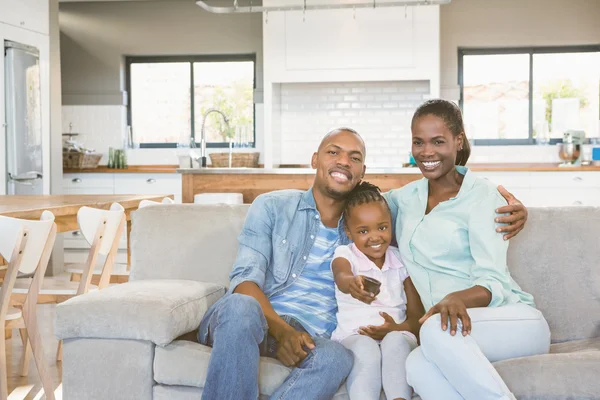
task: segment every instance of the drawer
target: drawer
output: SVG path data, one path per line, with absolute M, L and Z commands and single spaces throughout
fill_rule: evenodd
M 570 188 L 596 188 L 600 187 L 600 173 L 594 172 L 535 172 L 531 173 L 531 186 L 534 187 L 544 188 L 554 187 L 559 189 Z
M 492 182 L 496 183 L 495 184 L 504 186 L 507 190 L 512 191 L 512 188 L 530 188 L 530 179 L 531 181 L 530 173 L 526 172 L 512 172 L 514 173 L 506 172 L 480 171 L 475 171 L 474 174 L 476 176 L 485 178 Z
M 84 249 L 89 250 L 90 246 L 91 246 L 79 231 L 63 232 L 63 247 L 66 251 L 66 249 Z M 118 248 L 127 250 L 127 235 L 125 230 L 120 239 Z
M 532 203 L 525 205 L 532 206 L 540 206 L 544 207 L 557 206 L 600 206 L 600 188 L 585 188 L 565 190 L 558 188 L 532 188 Z
M 108 173 L 71 173 L 63 175 L 63 189 L 76 189 L 99 188 L 103 188 L 110 189 L 110 193 L 112 193 L 114 186 L 114 174 Z
M 181 178 L 180 174 L 119 174 L 115 176 L 114 191 L 115 194 L 160 194 L 180 196 L 182 191 Z
M 71 264 L 73 263 L 80 264 L 86 263 L 88 255 L 88 251 L 82 250 L 69 249 L 64 251 L 64 264 Z M 115 258 L 115 263 L 120 263 L 127 264 L 127 252 L 124 250 L 119 250 Z

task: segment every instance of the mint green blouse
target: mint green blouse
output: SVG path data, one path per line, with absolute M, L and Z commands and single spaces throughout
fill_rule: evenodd
M 395 221 L 396 236 L 402 259 L 427 311 L 449 294 L 479 285 L 487 289 L 493 294 L 489 306 L 494 307 L 516 303 L 523 303 L 534 306 L 533 297 L 522 290 L 512 278 L 507 267 L 508 241 L 503 241 L 503 234 L 495 231 L 498 225 L 494 221 L 496 209 L 507 204 L 505 200 L 498 191 L 496 185 L 483 178 L 474 176 L 466 167 L 456 166 L 457 170 L 465 176 L 457 196 L 437 205 L 429 214 L 425 215 L 428 198 L 428 180 L 424 178 L 385 194 Z

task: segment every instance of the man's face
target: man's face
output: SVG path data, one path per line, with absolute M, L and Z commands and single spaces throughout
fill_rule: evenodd
M 314 187 L 322 193 L 335 199 L 342 199 L 360 182 L 364 175 L 365 169 L 364 159 L 365 155 L 365 148 L 364 143 L 360 137 L 353 132 L 341 130 L 330 134 L 323 140 L 317 152 L 313 154 L 311 165 L 313 169 L 316 169 L 316 175 L 314 183 Z

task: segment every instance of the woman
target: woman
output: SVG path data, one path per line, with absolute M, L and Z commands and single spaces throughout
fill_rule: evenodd
M 493 225 L 495 210 L 507 204 L 494 185 L 485 179 L 476 177 L 465 166 L 471 149 L 465 135 L 460 108 L 445 100 L 431 100 L 420 106 L 414 114 L 412 122 L 412 154 L 425 178 L 386 194 L 389 204 L 396 219 L 396 232 L 401 255 L 425 308 L 420 335 L 421 346 L 412 352 L 407 361 L 408 382 L 424 400 L 451 399 L 515 399 L 491 363 L 503 359 L 547 353 L 550 345 L 550 332 L 543 315 L 535 308 L 532 295 L 524 292 L 511 277 L 506 263 L 508 243 Z

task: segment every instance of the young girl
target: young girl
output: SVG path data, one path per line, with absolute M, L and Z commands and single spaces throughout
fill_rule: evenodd
M 332 340 L 339 341 L 354 354 L 354 366 L 347 380 L 347 389 L 351 400 L 379 400 L 382 387 L 388 400 L 397 399 L 410 399 L 412 391 L 406 382 L 405 361 L 411 351 L 417 346 L 418 320 L 424 313 L 422 304 L 404 266 L 401 262 L 398 249 L 390 246 L 392 235 L 392 217 L 386 201 L 377 187 L 363 181 L 348 196 L 344 216 L 346 233 L 353 243 L 336 249 L 332 263 L 332 269 L 336 285 L 336 299 L 338 304 L 337 327 L 332 335 Z M 368 291 L 368 283 L 372 278 L 382 283 L 379 289 L 373 288 Z

